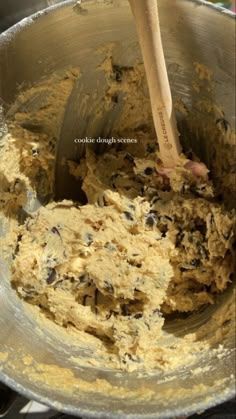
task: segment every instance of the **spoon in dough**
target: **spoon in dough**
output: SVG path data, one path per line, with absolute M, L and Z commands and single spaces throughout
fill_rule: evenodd
M 129 0 L 136 23 L 137 30 L 145 67 L 151 103 L 153 118 L 159 145 L 161 159 L 164 166 L 161 174 L 168 176 L 178 162 L 181 152 L 181 146 L 179 141 L 179 137 L 170 88 L 162 44 L 158 12 L 157 0 Z M 186 160 L 184 167 L 190 171 L 195 176 L 207 180 L 209 171 L 205 164 L 197 161 Z
M 151 103 L 153 118 L 156 132 L 159 144 L 161 159 L 165 167 L 170 168 L 175 166 L 179 159 L 181 153 L 181 149 L 174 110 L 173 107 L 171 92 L 168 77 L 163 50 L 159 22 L 157 0 L 129 0 L 136 23 L 137 30 L 145 67 Z

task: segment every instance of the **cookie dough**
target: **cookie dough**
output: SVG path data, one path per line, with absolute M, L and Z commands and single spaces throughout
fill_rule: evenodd
M 214 303 L 214 295 L 224 290 L 234 270 L 234 261 L 232 253 L 233 233 L 233 216 L 216 203 L 201 196 L 205 191 L 181 164 L 170 181 L 158 173 L 157 155 L 147 150 L 142 158 L 122 150 L 113 149 L 98 158 L 90 149 L 80 165 L 70 162 L 71 171 L 78 177 L 83 170 L 84 175 L 83 188 L 89 204 L 81 206 L 69 201 L 49 204 L 39 210 L 36 215 L 26 221 L 18 230 L 18 242 L 15 249 L 12 267 L 12 282 L 19 295 L 29 303 L 39 306 L 53 321 L 64 327 L 73 327 L 97 337 L 111 353 L 117 354 L 124 366 L 128 362 L 139 364 L 152 363 L 157 356 L 155 349 L 164 323 L 164 315 L 174 312 L 191 312 L 205 305 Z M 181 191 L 177 191 L 176 185 L 181 186 Z M 145 140 L 141 149 L 145 150 Z
M 135 143 L 114 143 L 107 146 L 103 154 L 97 156 L 88 145 L 85 157 L 79 162 L 67 162 L 71 174 L 81 183 L 88 202 L 84 205 L 70 201 L 54 202 L 50 197 L 53 192 L 53 173 L 56 130 L 43 122 L 48 114 L 43 106 L 41 113 L 37 110 L 33 118 L 23 111 L 21 102 L 21 110 L 15 113 L 14 120 L 0 152 L 0 161 L 5 170 L 0 172 L 2 192 L 0 206 L 3 213 L 13 221 L 6 237 L 1 240 L 2 248 L 11 253 L 12 284 L 20 298 L 29 304 L 38 307 L 47 318 L 66 329 L 73 328 L 100 341 L 106 353 L 116 357 L 122 369 L 133 370 L 143 368 L 152 369 L 161 368 L 162 359 L 158 343 L 161 338 L 166 317 L 176 313 L 190 313 L 215 302 L 215 297 L 226 289 L 234 271 L 235 216 L 234 211 L 226 211 L 223 204 L 218 203 L 211 182 L 194 175 L 185 167 L 186 157 L 182 156 L 176 169 L 167 176 L 162 173 L 157 143 L 147 126 L 140 126 L 131 132 L 130 138 L 138 138 Z M 41 197 L 42 206 L 36 211 L 27 214 L 26 203 L 29 197 L 29 192 Z M 73 88 L 74 75 L 67 76 L 63 81 L 58 80 L 55 86 L 65 87 L 67 93 Z M 43 85 L 35 92 L 40 107 L 40 94 L 45 89 Z M 64 103 L 63 88 L 60 102 Z M 41 117 L 41 125 L 37 122 Z

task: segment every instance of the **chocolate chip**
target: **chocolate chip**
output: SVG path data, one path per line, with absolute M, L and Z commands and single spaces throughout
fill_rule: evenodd
M 175 243 L 176 247 L 179 247 L 181 244 L 184 238 L 184 234 L 181 230 L 177 235 L 176 237 L 176 241 Z
M 143 267 L 142 266 L 142 263 L 137 262 L 132 260 L 127 260 L 127 263 L 132 266 L 139 268 Z
M 127 316 L 131 314 L 130 313 L 129 308 L 127 304 L 122 304 L 121 307 L 121 313 L 123 316 Z
M 54 143 L 51 139 L 48 144 L 50 147 L 50 151 L 54 151 L 56 147 L 56 141 L 58 140 L 54 139 Z
M 106 196 L 103 196 L 103 200 L 104 206 L 108 206 L 108 203 L 105 197 Z
M 25 295 L 26 300 L 29 300 L 38 295 L 38 294 L 34 288 L 26 287 L 27 288 L 23 287 L 22 290 L 25 292 L 26 296 Z
M 114 288 L 111 282 L 107 281 L 104 281 L 104 289 L 110 293 L 113 294 L 114 292 Z
M 149 329 L 147 330 L 151 330 L 150 325 L 146 322 L 144 322 L 145 326 Z
M 152 175 L 153 173 L 153 168 L 149 167 L 148 167 L 144 170 L 144 174 L 148 176 Z
M 223 128 L 223 130 L 227 132 L 231 127 L 229 122 L 224 118 L 220 118 L 216 120 L 216 125 L 221 126 L 219 127 Z
M 106 320 L 109 320 L 111 317 L 113 313 L 112 314 L 112 309 L 106 316 Z
M 168 230 L 168 226 L 169 225 L 165 224 L 160 223 L 158 226 L 159 229 L 162 234 L 162 237 L 166 237 L 166 234 Z
M 158 309 L 155 309 L 153 312 L 153 314 L 158 315 L 158 317 L 163 317 L 163 316 L 162 312 Z
M 121 68 L 117 65 L 114 65 L 113 63 L 113 69 L 115 80 L 119 83 L 123 82 L 122 81 L 122 72 Z
M 146 218 L 146 225 L 150 227 L 153 227 L 156 222 L 157 222 L 158 218 L 158 212 L 155 210 L 150 210 Z
M 56 272 L 54 268 L 49 268 L 48 271 L 48 276 L 46 280 L 47 284 L 50 285 L 53 283 L 56 277 Z
M 19 250 L 19 244 L 22 239 L 22 235 L 20 233 L 17 237 L 17 243 L 15 249 L 13 258 L 16 258 L 14 257 L 18 254 Z
M 56 229 L 58 228 L 54 226 L 54 228 L 53 226 L 51 230 L 52 232 L 52 233 L 57 235 L 60 236 L 60 233 L 58 229 Z
M 121 83 L 122 81 L 122 74 L 121 70 L 117 69 L 116 72 L 115 78 L 118 83 Z
M 85 273 L 81 275 L 80 274 L 79 279 L 81 283 L 85 283 L 88 279 L 88 275 Z
M 15 192 L 18 196 L 25 188 L 24 187 L 24 185 L 21 179 L 17 178 L 14 183 L 13 188 L 14 194 Z M 8 192 L 11 192 L 10 188 L 9 187 Z
M 143 198 L 145 190 L 143 186 L 140 190 L 140 196 L 142 196 Z
M 150 227 L 153 227 L 155 223 L 155 221 L 153 217 L 152 216 L 148 216 L 146 219 L 146 225 Z
M 32 151 L 32 156 L 35 157 L 37 157 L 39 154 L 39 149 L 35 148 L 32 148 L 31 153 Z
M 121 175 L 119 174 L 113 174 L 110 178 L 110 183 L 113 188 L 116 188 L 115 180 Z
M 124 214 L 127 219 L 127 220 L 134 221 L 134 219 L 131 213 L 127 211 L 125 211 Z
M 204 236 L 206 235 L 207 231 L 207 226 L 205 222 L 200 218 L 199 217 L 195 219 L 196 230 L 198 231 Z
M 115 180 L 121 175 L 118 174 L 113 174 L 110 179 L 110 183 L 114 189 L 115 188 L 116 188 Z
M 135 319 L 139 319 L 142 318 L 142 313 L 136 313 L 134 316 Z
M 130 353 L 125 353 L 124 356 L 128 358 L 130 360 L 134 362 L 138 362 L 137 361 Z

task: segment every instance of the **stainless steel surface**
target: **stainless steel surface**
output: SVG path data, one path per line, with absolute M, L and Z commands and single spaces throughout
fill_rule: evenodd
M 203 352 L 196 361 L 195 367 L 200 367 L 199 375 L 192 375 L 188 364 L 176 374 L 171 371 L 167 373 L 160 372 L 150 377 L 141 377 L 135 373 L 115 375 L 112 371 L 91 367 L 78 366 L 69 356 L 82 356 L 82 349 L 71 342 L 66 341 L 52 329 L 40 323 L 26 311 L 22 303 L 16 296 L 9 283 L 9 272 L 6 266 L 1 263 L 0 278 L 0 356 L 4 357 L 3 353 L 9 353 L 6 362 L 0 361 L 0 380 L 29 398 L 38 400 L 56 409 L 85 417 L 108 418 L 154 418 L 167 418 L 190 414 L 202 410 L 233 397 L 235 390 L 233 375 L 235 371 L 234 332 L 230 340 L 223 337 L 222 341 L 229 350 L 219 359 L 216 352 L 212 352 L 208 358 Z M 90 68 L 96 68 L 99 63 L 99 59 L 94 51 L 105 43 L 111 42 L 115 44 L 114 56 L 117 64 L 125 66 L 130 65 L 141 59 L 136 33 L 128 2 L 124 0 L 118 1 L 92 0 L 83 2 L 87 13 L 76 13 L 73 2 L 53 7 L 26 20 L 0 36 L 0 97 L 5 105 L 12 103 L 17 94 L 18 86 L 24 82 L 33 83 L 38 81 L 41 77 L 68 66 L 79 66 L 84 73 Z M 198 62 L 213 70 L 215 83 L 213 89 L 204 91 L 204 97 L 220 103 L 225 111 L 225 117 L 233 126 L 235 122 L 235 105 L 233 95 L 235 79 L 235 60 L 233 56 L 235 49 L 235 21 L 232 15 L 210 6 L 203 1 L 175 0 L 159 0 L 163 37 L 170 80 L 174 98 L 182 98 L 191 110 L 199 97 L 192 87 L 194 69 L 193 63 Z M 87 393 L 79 383 L 72 380 L 67 391 L 36 381 L 33 376 L 27 375 L 21 357 L 23 353 L 30 355 L 38 363 L 51 364 L 71 370 L 76 377 L 92 383 L 97 379 L 105 379 L 111 384 L 113 389 L 123 387 L 128 391 L 143 388 L 153 390 L 153 395 L 144 400 L 140 397 L 123 397 L 119 394 L 110 396 L 109 391 Z M 172 336 L 184 334 L 189 330 L 193 331 L 209 320 L 222 304 L 226 305 L 231 296 L 231 290 L 220 298 L 218 305 L 184 320 L 173 321 L 169 328 L 169 332 Z M 201 138 L 197 134 L 193 146 L 205 155 L 206 142 L 200 142 Z M 206 123 L 205 113 L 199 112 L 197 116 L 199 125 L 203 130 Z M 214 116 L 210 115 L 207 123 L 215 123 Z M 200 368 L 206 365 L 210 367 L 210 372 Z M 90 77 L 83 86 L 90 83 Z
M 0 0 L 0 32 L 5 30 L 16 23 L 20 20 L 30 15 L 48 7 L 61 2 L 61 0 L 10 0 L 4 1 L 6 0 Z

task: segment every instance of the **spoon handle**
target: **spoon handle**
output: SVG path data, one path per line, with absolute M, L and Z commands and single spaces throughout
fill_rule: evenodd
M 159 22 L 157 0 L 129 0 L 135 20 L 146 72 L 149 90 L 154 123 L 159 145 L 161 158 L 164 166 L 169 167 L 175 166 L 181 153 L 181 149 L 173 105 L 171 93 L 163 50 Z

